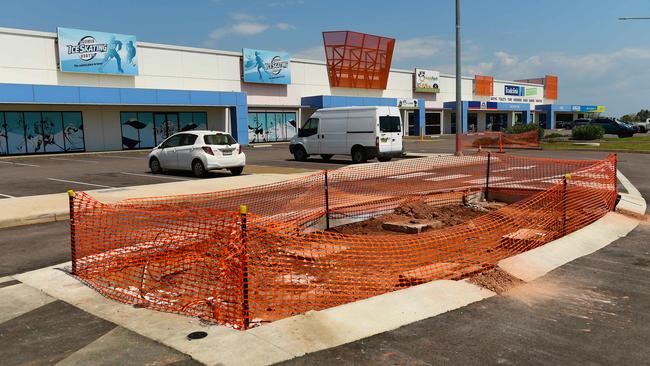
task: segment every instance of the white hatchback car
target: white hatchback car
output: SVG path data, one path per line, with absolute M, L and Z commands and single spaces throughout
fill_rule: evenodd
M 241 145 L 227 132 L 198 130 L 176 133 L 165 140 L 151 151 L 148 157 L 150 170 L 155 174 L 161 173 L 165 170 L 190 170 L 198 177 L 204 177 L 209 170 L 228 169 L 234 175 L 241 175 L 246 163 L 246 157 Z

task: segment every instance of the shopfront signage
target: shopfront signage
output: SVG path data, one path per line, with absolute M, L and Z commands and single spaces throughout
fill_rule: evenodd
M 440 77 L 439 71 L 435 71 L 415 68 L 415 91 L 425 93 L 439 93 L 440 91 L 439 87 Z
M 601 113 L 605 111 L 605 107 L 603 106 L 589 105 L 572 105 L 571 107 L 571 111 L 575 112 L 594 113 Z
M 506 85 L 504 87 L 504 93 L 505 95 L 514 96 L 521 96 L 523 95 L 522 91 L 522 87 L 518 86 Z
M 401 99 L 397 99 L 397 107 L 404 109 L 418 109 L 418 101 L 417 99 L 403 98 Z
M 243 48 L 243 74 L 244 82 L 255 83 L 278 84 L 291 84 L 290 55 L 285 52 L 272 51 Z
M 58 37 L 58 50 L 60 70 L 64 72 L 123 75 L 133 76 L 138 75 L 138 55 L 136 37 L 132 35 L 127 35 L 66 28 L 59 28 L 57 29 Z

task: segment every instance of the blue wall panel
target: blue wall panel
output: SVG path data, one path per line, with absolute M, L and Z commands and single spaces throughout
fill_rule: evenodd
M 190 95 L 189 91 L 179 90 L 157 90 L 156 95 L 156 104 L 169 105 L 190 105 Z
M 79 104 L 79 87 L 65 86 L 35 85 L 34 86 L 34 102 L 39 103 L 50 104 L 54 103 L 61 104 Z
M 217 106 L 221 105 L 220 93 L 211 92 L 205 91 L 190 91 L 190 104 L 195 105 L 213 106 Z
M 14 84 L 0 84 L 0 103 L 32 103 L 34 100 L 34 91 L 32 85 Z
M 142 105 L 153 105 L 157 104 L 156 91 L 155 89 L 137 89 L 122 88 L 120 91 L 121 100 L 119 101 L 123 104 Z
M 79 102 L 83 104 L 120 104 L 120 90 L 115 88 L 107 88 L 85 87 L 79 87 Z

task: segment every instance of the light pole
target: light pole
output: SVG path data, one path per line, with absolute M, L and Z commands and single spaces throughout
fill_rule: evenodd
M 460 32 L 461 28 L 460 17 L 460 0 L 455 0 L 456 8 L 456 147 L 455 156 L 463 156 L 462 147 L 462 105 L 461 82 L 461 53 Z

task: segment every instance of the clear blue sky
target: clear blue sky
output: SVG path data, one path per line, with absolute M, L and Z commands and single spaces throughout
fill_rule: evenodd
M 115 0 L 102 2 L 74 0 L 3 0 L 0 15 L 0 26 L 54 32 L 58 26 L 133 34 L 143 41 L 241 51 L 242 47 L 285 50 L 296 56 L 323 58 L 321 31 L 329 30 L 354 30 L 397 38 L 397 49 L 392 66 L 409 69 L 416 67 L 434 68 L 449 73 L 453 72 L 454 34 L 454 0 L 371 1 L 339 0 L 186 0 Z M 593 0 L 500 0 L 496 1 L 462 0 L 464 50 L 463 75 L 479 73 L 492 75 L 499 79 L 514 79 L 556 74 L 560 77 L 560 103 L 604 104 L 612 116 L 650 107 L 650 21 L 617 21 L 618 16 L 650 16 L 650 0 L 597 1 Z

